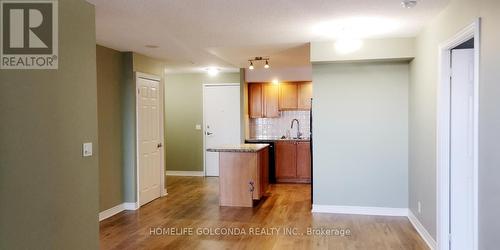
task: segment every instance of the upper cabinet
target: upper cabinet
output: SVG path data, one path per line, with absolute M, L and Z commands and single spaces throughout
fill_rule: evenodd
M 279 86 L 280 91 L 279 100 L 279 109 L 282 110 L 292 110 L 297 109 L 298 105 L 298 91 L 297 84 L 295 83 L 281 83 Z
M 250 118 L 270 118 L 279 117 L 278 103 L 279 97 L 279 86 L 274 84 L 268 83 L 249 83 L 248 89 L 249 99 L 249 114 Z
M 248 85 L 248 89 L 249 99 L 248 97 L 249 114 L 250 118 L 262 118 L 263 116 L 263 100 L 262 85 L 259 83 L 251 83 Z
M 279 85 L 275 84 L 263 83 L 265 84 L 262 84 L 264 100 L 264 117 L 271 118 L 278 117 L 280 116 L 279 109 Z
M 312 82 L 289 82 L 287 83 L 276 84 L 268 83 L 249 83 L 248 86 L 249 114 L 250 118 L 270 118 L 279 117 L 280 115 L 279 111 L 284 110 L 307 110 L 311 108 L 312 88 Z
M 298 109 L 311 109 L 312 88 L 312 83 L 310 82 L 301 82 L 303 83 L 298 83 Z

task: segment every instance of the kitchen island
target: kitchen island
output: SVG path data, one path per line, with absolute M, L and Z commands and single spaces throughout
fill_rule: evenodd
M 269 155 L 268 144 L 239 144 L 235 145 L 227 145 L 206 149 L 210 152 L 219 152 L 219 205 L 221 206 L 252 207 L 256 201 L 260 200 L 268 190 L 269 184 L 268 163 Z

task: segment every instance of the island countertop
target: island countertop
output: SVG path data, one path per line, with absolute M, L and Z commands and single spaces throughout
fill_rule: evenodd
M 268 144 L 237 144 L 233 145 L 224 145 L 216 147 L 208 148 L 207 151 L 210 152 L 234 152 L 251 153 L 258 152 L 268 147 L 270 145 Z

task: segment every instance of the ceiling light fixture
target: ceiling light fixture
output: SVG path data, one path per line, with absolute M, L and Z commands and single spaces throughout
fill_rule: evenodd
M 269 60 L 271 59 L 268 57 L 257 57 L 247 60 L 250 62 L 249 69 L 252 70 L 255 68 L 253 64 L 254 61 L 265 61 L 264 69 L 265 67 L 265 69 L 269 69 L 270 67 Z
M 407 9 L 415 7 L 417 4 L 418 3 L 417 0 L 402 0 L 401 3 L 401 5 L 405 8 L 409 8 Z
M 207 72 L 209 76 L 216 76 L 219 72 L 220 70 L 218 68 L 212 67 L 210 67 L 206 69 Z
M 266 60 L 266 63 L 264 67 L 265 69 L 269 69 L 270 67 L 269 62 L 268 64 L 268 60 Z

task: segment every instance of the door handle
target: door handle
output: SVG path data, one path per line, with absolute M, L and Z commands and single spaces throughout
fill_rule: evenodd
M 162 143 L 158 143 L 157 146 L 157 148 L 161 148 L 163 146 Z
M 214 134 L 212 133 L 207 131 L 206 133 L 208 136 Z

